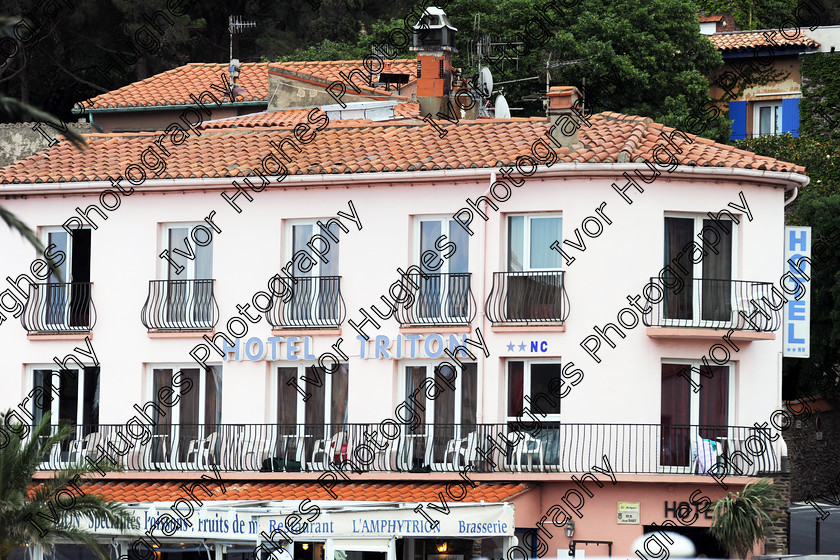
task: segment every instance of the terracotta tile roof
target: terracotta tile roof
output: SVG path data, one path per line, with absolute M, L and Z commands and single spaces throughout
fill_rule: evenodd
M 732 51 L 757 47 L 777 45 L 781 47 L 791 47 L 798 46 L 802 47 L 815 48 L 821 46 L 818 42 L 801 32 L 795 39 L 788 39 L 778 30 L 757 30 L 753 31 L 738 31 L 718 33 L 708 36 L 718 50 L 725 51 Z M 790 31 L 789 35 L 794 35 L 794 30 L 785 30 Z M 770 38 L 764 35 L 764 33 L 768 33 Z
M 300 153 L 287 146 L 291 162 L 286 163 L 289 174 L 316 174 L 497 167 L 512 164 L 519 155 L 530 154 L 531 146 L 539 137 L 545 139 L 550 124 L 543 118 L 488 119 L 450 124 L 440 120 L 438 125 L 448 133 L 442 139 L 432 126 L 421 121 L 334 121 L 317 133 L 309 144 L 299 143 Z M 0 169 L 0 183 L 33 183 L 107 180 L 121 175 L 127 166 L 138 162 L 142 151 L 150 148 L 160 132 L 90 134 L 90 147 L 82 153 L 66 142 Z M 199 136 L 192 134 L 178 146 L 165 139 L 161 142 L 170 150 L 165 171 L 156 175 L 148 171 L 148 178 L 227 177 L 254 175 L 253 169 L 261 167 L 261 159 L 273 151 L 269 142 L 292 137 L 289 126 L 270 128 L 230 128 L 206 131 Z M 591 125 L 580 129 L 580 145 L 555 149 L 561 163 L 616 163 L 653 161 L 653 148 L 664 143 L 661 134 L 675 130 L 645 118 L 607 112 L 591 116 Z M 680 164 L 692 166 L 713 166 L 804 173 L 803 167 L 759 155 L 689 134 L 692 144 L 675 138 L 684 151 L 676 156 Z
M 80 104 L 94 110 L 107 108 L 144 107 L 191 104 L 190 94 L 197 95 L 203 91 L 208 90 L 218 97 L 221 93 L 209 89 L 212 83 L 222 87 L 221 73 L 227 75 L 227 63 L 191 63 L 156 75 L 95 97 Z M 238 97 L 236 101 L 268 101 L 268 78 L 269 66 L 283 74 L 300 79 L 313 78 L 320 82 L 330 82 L 341 79 L 340 72 L 347 74 L 356 68 L 366 73 L 362 60 L 352 61 L 241 63 L 239 83 L 249 94 Z M 409 84 L 415 80 L 417 72 L 416 59 L 399 59 L 386 62 L 383 72 L 410 74 Z M 385 97 L 394 96 L 396 92 L 389 94 L 380 88 L 373 88 Z
M 213 493 L 212 500 L 300 500 L 307 498 L 314 500 L 334 500 L 321 484 L 314 481 L 288 482 L 262 481 L 232 481 L 225 481 L 225 493 L 221 492 L 216 482 L 206 484 Z M 341 501 L 440 502 L 439 493 L 446 495 L 446 482 L 413 482 L 402 483 L 376 482 L 353 482 L 336 484 L 332 489 Z M 140 502 L 170 502 L 184 497 L 184 491 L 180 488 L 181 484 L 188 484 L 201 480 L 197 477 L 193 480 L 167 481 L 98 481 L 81 484 L 80 489 L 87 494 L 98 495 L 104 498 L 125 503 Z M 521 492 L 533 488 L 536 484 L 475 482 L 476 487 L 469 489 L 467 501 L 472 502 L 502 502 Z M 198 495 L 205 496 L 204 491 L 199 490 Z
M 289 127 L 301 122 L 307 123 L 307 115 L 311 109 L 289 110 L 257 113 L 215 121 L 211 121 L 202 125 L 202 129 L 247 128 L 278 127 Z M 397 103 L 395 107 L 395 118 L 420 118 L 419 103 Z M 353 123 L 373 123 L 373 121 L 361 119 L 356 119 Z M 346 124 L 349 120 L 342 120 Z
M 712 22 L 716 22 L 720 21 L 724 19 L 724 15 L 701 15 L 698 20 L 702 23 Z
M 227 74 L 227 64 L 207 63 L 191 63 L 153 76 L 100 95 L 83 102 L 88 109 L 99 109 L 125 107 L 141 107 L 192 104 L 190 94 L 197 95 L 207 89 L 219 98 L 220 92 L 210 89 L 211 84 L 224 86 L 219 74 Z M 239 84 L 247 90 L 249 96 L 240 96 L 237 101 L 266 101 L 268 92 L 267 70 L 270 63 L 241 63 Z

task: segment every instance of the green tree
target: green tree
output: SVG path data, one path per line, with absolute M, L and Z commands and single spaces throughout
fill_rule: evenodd
M 797 7 L 797 0 L 695 0 L 699 9 L 710 15 L 723 14 L 732 14 L 736 23 L 742 30 L 765 29 L 777 29 L 781 27 L 794 26 L 795 19 L 794 15 Z
M 840 253 L 833 249 L 840 243 L 840 141 L 804 134 L 797 138 L 785 133 L 784 135 L 756 137 L 736 142 L 736 147 L 762 155 L 803 166 L 811 181 L 787 210 L 786 223 L 793 225 L 803 225 L 812 227 L 812 267 L 809 284 L 811 302 L 810 335 L 810 358 L 784 358 L 783 363 L 783 399 L 794 399 L 817 395 L 836 399 L 840 393 L 837 382 L 837 370 L 840 363 L 840 274 Z
M 718 541 L 724 547 L 738 558 L 745 558 L 758 542 L 763 540 L 772 522 L 768 510 L 779 505 L 779 501 L 775 496 L 775 490 L 769 479 L 762 479 L 754 483 L 748 483 L 741 492 L 735 493 L 729 492 L 727 496 L 715 502 L 710 532 Z
M 0 94 L 0 121 L 38 121 L 50 123 L 60 128 L 64 124 L 54 116 L 17 99 Z M 31 243 L 39 252 L 44 253 L 44 248 L 40 241 L 32 230 L 12 213 L 0 204 L 0 217 L 12 230 L 16 231 Z M 63 134 L 78 148 L 83 150 L 86 146 L 86 140 L 71 127 L 67 127 Z M 22 20 L 18 18 L 0 17 L 0 35 L 10 30 L 16 24 Z M 49 258 L 51 267 L 61 281 L 61 273 Z
M 9 442 L 0 452 L 0 560 L 5 560 L 21 546 L 36 544 L 48 549 L 60 538 L 88 546 L 103 560 L 109 560 L 109 552 L 95 541 L 95 534 L 82 527 L 74 527 L 51 521 L 64 510 L 55 502 L 56 493 L 64 489 L 71 490 L 75 498 L 72 513 L 90 516 L 96 520 L 109 523 L 116 527 L 129 528 L 134 516 L 120 503 L 106 500 L 99 496 L 87 493 L 80 495 L 70 486 L 77 486 L 86 480 L 87 469 L 80 465 L 56 471 L 52 477 L 35 484 L 33 477 L 37 468 L 53 447 L 74 433 L 73 426 L 63 426 L 50 436 L 49 414 L 45 416 L 24 441 L 24 427 L 10 423 L 10 410 L 1 415 L 3 424 L 8 427 Z
M 708 75 L 722 65 L 722 58 L 707 37 L 700 35 L 695 6 L 691 0 L 657 0 L 641 3 L 630 0 L 582 0 L 577 6 L 555 10 L 529 0 L 451 0 L 444 9 L 458 32 L 456 39 L 459 50 L 452 63 L 468 76 L 478 72 L 475 45 L 485 35 L 512 42 L 506 58 L 499 47 L 483 63 L 491 68 L 497 83 L 529 76 L 538 80 L 505 85 L 510 103 L 527 109 L 518 115 L 542 115 L 543 107 L 535 98 L 545 93 L 546 62 L 578 61 L 570 64 L 549 69 L 551 85 L 575 85 L 585 93 L 587 109 L 595 112 L 607 110 L 642 115 L 679 128 L 689 115 L 705 115 L 710 104 Z M 324 42 L 314 50 L 301 49 L 284 58 L 290 60 L 323 54 L 339 56 L 368 54 L 373 43 L 388 43 L 389 32 L 404 25 L 402 19 L 392 19 L 371 26 L 371 31 L 351 43 L 340 45 Z M 729 121 L 721 115 L 708 117 L 704 135 L 726 142 L 730 133 Z M 396 56 L 410 55 L 409 49 L 402 48 Z M 527 37 L 525 45 L 513 46 L 514 42 Z M 534 24 L 539 18 L 542 29 Z M 409 17 L 408 26 L 416 23 Z

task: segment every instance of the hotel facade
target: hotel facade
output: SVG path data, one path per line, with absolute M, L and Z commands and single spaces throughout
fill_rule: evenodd
M 784 266 L 784 205 L 807 181 L 802 168 L 680 133 L 644 118 L 609 113 L 587 116 L 575 111 L 575 88 L 552 88 L 547 118 L 425 121 L 410 99 L 265 113 L 150 132 L 92 134 L 85 152 L 60 144 L 0 170 L 1 203 L 34 229 L 58 265 L 60 277 L 17 234 L 2 233 L 0 316 L 3 375 L 2 409 L 13 408 L 26 425 L 50 413 L 52 425 L 73 424 L 76 434 L 44 456 L 42 471 L 110 456 L 124 472 L 93 475 L 81 489 L 129 504 L 137 522 L 128 534 L 67 512 L 66 522 L 92 528 L 121 557 L 247 559 L 290 542 L 274 555 L 319 560 L 370 558 L 437 560 L 568 556 L 570 549 L 596 556 L 632 556 L 632 541 L 665 522 L 694 541 L 699 554 L 724 555 L 707 533 L 711 515 L 702 507 L 756 478 L 782 471 L 783 442 L 769 420 L 780 405 L 782 340 L 779 298 Z M 422 94 L 427 70 L 431 54 L 410 81 Z M 65 554 L 87 554 L 62 544 Z

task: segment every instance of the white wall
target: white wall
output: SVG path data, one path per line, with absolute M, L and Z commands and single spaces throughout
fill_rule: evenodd
M 472 326 L 482 328 L 491 357 L 479 360 L 480 385 L 479 422 L 504 422 L 505 378 L 504 357 L 530 355 L 506 350 L 509 341 L 547 340 L 549 353 L 535 355 L 573 361 L 586 372 L 584 380 L 563 403 L 563 419 L 568 422 L 660 423 L 660 364 L 663 358 L 700 359 L 717 340 L 653 339 L 641 323 L 612 349 L 603 343 L 597 365 L 578 344 L 597 326 L 616 321 L 617 310 L 628 306 L 624 296 L 637 293 L 663 266 L 663 213 L 717 211 L 738 200 L 738 191 L 743 191 L 754 217 L 740 224 L 733 278 L 777 283 L 782 271 L 783 190 L 746 181 L 678 179 L 664 175 L 642 192 L 628 191 L 635 204 L 628 205 L 609 185 L 615 178 L 531 178 L 494 212 L 486 225 L 476 216 L 469 248 L 473 290 L 479 312 Z M 222 232 L 214 237 L 213 264 L 216 296 L 221 315 L 216 332 L 223 330 L 237 303 L 245 304 L 283 264 L 284 218 L 328 218 L 347 211 L 352 198 L 364 228 L 343 234 L 340 243 L 341 291 L 348 310 L 347 319 L 362 320 L 359 307 L 370 308 L 397 278 L 396 268 L 413 263 L 412 214 L 450 215 L 465 205 L 463 199 L 483 194 L 489 185 L 489 171 L 483 178 L 459 182 L 368 184 L 368 175 L 354 176 L 352 187 L 277 188 L 254 194 L 253 204 L 240 198 L 243 214 L 238 214 L 216 193 L 135 194 L 122 198 L 122 205 L 92 233 L 91 274 L 97 321 L 91 338 L 102 367 L 100 423 L 124 423 L 132 414 L 131 405 L 147 401 L 151 395 L 143 364 L 170 362 L 191 365 L 190 351 L 199 338 L 151 339 L 139 319 L 147 294 L 149 280 L 159 278 L 159 222 L 202 221 L 213 209 Z M 494 332 L 482 313 L 495 271 L 505 270 L 505 234 L 503 212 L 563 211 L 563 239 L 574 239 L 573 230 L 605 200 L 605 214 L 614 222 L 596 239 L 586 238 L 587 252 L 569 251 L 577 260 L 564 268 L 571 309 L 565 332 L 542 332 L 526 327 L 516 332 Z M 765 421 L 780 402 L 780 373 L 781 330 L 773 341 L 739 342 L 740 350 L 734 357 L 737 373 L 735 425 Z M 397 381 L 397 364 L 392 360 L 360 360 L 356 333 L 345 320 L 342 328 L 343 348 L 350 356 L 349 421 L 374 422 L 393 417 L 394 407 L 404 399 Z M 69 354 L 81 341 L 29 340 L 18 320 L 10 317 L 0 325 L 0 359 L 4 390 L 0 396 L 0 409 L 15 406 L 26 394 L 25 365 L 51 363 L 53 357 Z M 267 362 L 227 362 L 223 369 L 223 423 L 268 421 Z M 31 226 L 61 225 L 77 207 L 97 202 L 95 196 L 34 197 L 2 200 L 4 205 Z M 0 230 L 0 279 L 26 272 L 36 253 L 18 235 Z M 265 320 L 251 326 L 247 337 L 270 337 L 271 329 Z M 337 336 L 316 336 L 314 354 L 328 350 Z M 377 333 L 395 337 L 400 329 L 392 319 Z

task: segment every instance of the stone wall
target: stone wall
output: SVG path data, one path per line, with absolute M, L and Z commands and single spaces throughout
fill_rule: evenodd
M 774 486 L 777 490 L 775 497 L 779 500 L 780 505 L 769 510 L 768 512 L 773 521 L 771 528 L 769 530 L 764 544 L 765 554 L 788 554 L 789 543 L 788 542 L 788 529 L 790 521 L 787 509 L 790 504 L 791 475 L 788 473 L 779 473 L 772 476 Z
M 788 461 L 791 478 L 791 501 L 797 502 L 830 495 L 829 485 L 834 484 L 840 474 L 840 412 L 824 401 L 818 401 L 792 407 L 790 409 L 793 414 L 799 413 L 790 428 L 782 433 L 787 447 Z M 817 431 L 818 420 L 822 428 L 821 433 Z
M 42 123 L 0 123 L 0 167 L 5 166 L 25 158 L 50 146 L 51 140 L 62 141 L 63 137 L 54 129 Z M 90 133 L 90 124 L 81 118 L 77 123 L 68 125 L 80 133 Z

